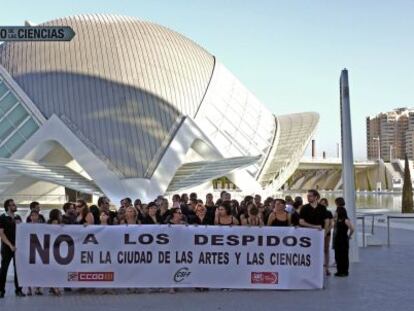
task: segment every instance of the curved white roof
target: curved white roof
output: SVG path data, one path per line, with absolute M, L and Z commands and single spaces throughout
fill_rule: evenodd
M 258 177 L 259 182 L 263 185 L 271 183 L 274 189 L 279 189 L 288 179 L 297 167 L 302 156 L 310 140 L 315 132 L 319 119 L 319 114 L 314 112 L 304 112 L 292 114 L 277 116 L 277 134 L 271 150 L 263 168 Z
M 69 42 L 11 42 L 0 45 L 0 62 L 47 119 L 55 113 L 78 135 L 88 147 L 109 164 L 110 168 L 122 177 L 150 177 L 164 150 L 177 126 L 177 122 L 183 114 L 194 117 L 208 86 L 214 66 L 214 57 L 192 41 L 178 33 L 161 26 L 127 17 L 96 14 L 98 15 L 83 15 L 61 18 L 46 23 L 43 25 L 70 25 L 77 35 Z

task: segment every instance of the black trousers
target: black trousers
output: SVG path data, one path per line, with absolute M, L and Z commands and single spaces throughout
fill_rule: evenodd
M 5 287 L 8 269 L 11 261 L 13 258 L 14 274 L 14 278 L 15 288 L 16 292 L 21 290 L 23 288 L 19 287 L 17 276 L 15 259 L 14 258 L 14 252 L 13 252 L 7 247 L 3 247 L 1 251 L 2 258 L 1 262 L 0 275 L 0 292 L 5 292 Z
M 344 245 L 342 246 L 336 246 L 335 249 L 335 257 L 337 268 L 338 275 L 339 274 L 348 274 L 349 270 L 349 247 Z

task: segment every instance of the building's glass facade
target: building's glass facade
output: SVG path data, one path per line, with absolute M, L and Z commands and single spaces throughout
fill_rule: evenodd
M 216 146 L 220 146 L 220 151 L 225 157 L 254 156 L 260 155 L 261 159 L 254 165 L 248 168 L 249 173 L 255 177 L 258 171 L 266 157 L 273 140 L 276 129 L 276 123 L 274 117 L 264 105 L 250 92 L 223 66 L 219 63 L 216 63 L 212 79 L 206 94 L 196 118 L 196 122 L 201 128 L 215 144 Z
M 7 83 L 0 75 L 0 157 L 8 157 L 20 147 L 39 127 L 38 123 L 34 119 L 29 113 L 17 96 L 7 84 Z

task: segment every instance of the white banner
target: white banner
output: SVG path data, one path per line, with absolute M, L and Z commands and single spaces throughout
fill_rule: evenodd
M 317 289 L 323 287 L 323 231 L 289 227 L 249 227 L 162 225 L 97 226 L 29 224 L 17 224 L 16 254 L 18 277 L 22 286 L 56 287 L 125 287 L 132 288 L 143 287 L 150 288 L 173 287 L 236 288 L 265 289 Z

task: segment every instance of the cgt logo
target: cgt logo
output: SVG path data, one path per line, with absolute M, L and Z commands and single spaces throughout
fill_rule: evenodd
M 114 272 L 69 272 L 68 275 L 68 281 L 71 282 L 113 282 L 114 280 Z
M 276 272 L 251 272 L 251 284 L 278 284 L 278 273 Z
M 187 267 L 182 267 L 184 268 L 181 268 L 175 273 L 173 278 L 176 283 L 180 283 L 181 282 L 185 279 L 190 276 L 191 273 Z

